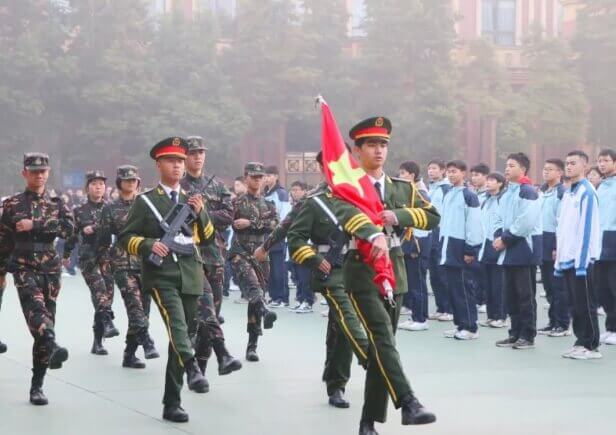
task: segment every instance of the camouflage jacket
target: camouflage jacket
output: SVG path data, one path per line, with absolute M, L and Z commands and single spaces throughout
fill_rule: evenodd
M 216 231 L 215 236 L 215 243 L 205 244 L 200 245 L 201 254 L 204 264 L 224 266 L 224 250 L 226 246 L 226 241 L 222 234 L 232 223 L 233 219 L 233 206 L 231 200 L 231 194 L 222 181 L 221 181 L 213 175 L 209 177 L 203 175 L 197 178 L 187 174 L 181 181 L 182 188 L 188 192 L 196 193 L 200 193 L 203 197 L 206 206 L 207 212 Z
M 110 257 L 111 255 L 112 266 L 114 271 L 139 271 L 141 268 L 141 260 L 138 256 L 129 254 L 117 241 L 118 236 L 125 226 L 127 221 L 129 210 L 136 200 L 126 200 L 119 198 L 107 204 L 103 207 L 101 224 L 101 242 L 104 244 L 111 242 L 112 236 L 116 237 L 115 243 L 111 248 Z
M 15 271 L 28 269 L 44 273 L 61 273 L 61 263 L 53 244 L 56 237 L 67 239 L 73 235 L 74 225 L 72 213 L 60 197 L 52 197 L 46 192 L 40 195 L 27 190 L 8 198 L 3 202 L 3 213 L 0 219 L 0 275 Z M 16 223 L 23 219 L 33 219 L 33 230 L 26 232 L 16 232 Z
M 81 244 L 79 250 L 79 255 L 80 261 L 94 260 L 109 256 L 109 250 L 110 240 L 105 240 L 102 230 L 102 216 L 103 210 L 106 205 L 104 201 L 97 203 L 88 200 L 85 204 L 77 206 L 73 211 L 75 220 L 75 233 L 66 243 L 64 253 L 64 258 L 69 258 L 78 241 L 78 237 L 81 237 Z M 84 228 L 88 226 L 94 226 L 94 233 L 90 235 L 84 234 Z
M 274 203 L 266 200 L 261 196 L 256 197 L 249 193 L 246 193 L 236 198 L 233 202 L 234 211 L 233 220 L 242 218 L 250 220 L 250 226 L 242 230 L 234 229 L 234 234 L 229 255 L 231 256 L 238 253 L 247 253 L 251 255 L 257 247 L 261 245 L 264 241 L 265 235 L 268 234 L 275 228 L 279 221 Z

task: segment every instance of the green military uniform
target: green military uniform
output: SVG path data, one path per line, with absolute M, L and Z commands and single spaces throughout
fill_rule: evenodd
M 180 392 L 183 382 L 183 374 L 186 369 L 190 389 L 192 377 L 196 376 L 195 371 L 199 372 L 200 379 L 204 380 L 196 363 L 188 332 L 190 323 L 194 321 L 197 308 L 197 300 L 202 293 L 204 276 L 197 245 L 202 242 L 210 242 L 214 240 L 214 228 L 204 208 L 199 214 L 193 225 L 193 237 L 190 243 L 194 249 L 192 255 L 183 255 L 171 253 L 164 258 L 161 267 L 152 264 L 148 259 L 152 251 L 153 244 L 164 235 L 157 217 L 148 204 L 146 198 L 163 218 L 175 206 L 171 198 L 173 193 L 167 193 L 161 184 L 153 189 L 139 195 L 129 213 L 126 224 L 120 234 L 119 241 L 131 255 L 138 255 L 142 260 L 142 283 L 144 291 L 150 292 L 161 313 L 170 340 L 166 373 L 165 391 L 163 402 L 167 407 L 180 407 Z M 150 153 L 155 160 L 169 156 L 185 157 L 187 146 L 186 141 L 180 138 L 169 138 L 156 145 Z M 185 203 L 188 199 L 186 192 L 180 189 L 174 192 L 178 203 Z M 204 392 L 208 389 L 204 388 L 200 392 Z
M 370 345 L 369 359 L 367 369 L 362 416 L 362 422 L 382 422 L 386 421 L 387 397 L 389 393 L 396 408 L 411 406 L 413 412 L 422 412 L 420 419 L 426 417 L 421 406 L 414 398 L 409 382 L 405 376 L 399 354 L 395 345 L 395 334 L 399 318 L 403 295 L 408 291 L 407 280 L 403 254 L 399 241 L 407 228 L 432 229 L 438 225 L 440 217 L 435 208 L 421 196 L 414 186 L 408 181 L 384 176 L 383 185 L 375 185 L 383 201 L 384 209 L 393 211 L 397 219 L 397 225 L 383 229 L 391 246 L 389 254 L 392 262 L 396 280 L 394 295 L 395 304 L 391 304 L 382 297 L 373 281 L 375 275 L 373 270 L 367 265 L 352 241 L 343 266 L 345 286 L 359 318 L 367 332 Z M 354 127 L 349 134 L 358 146 L 362 144 L 359 140 L 370 137 L 381 137 L 388 141 L 392 124 L 385 118 L 378 117 L 366 120 Z M 337 217 L 347 233 L 351 234 L 356 227 L 373 227 L 367 216 L 360 214 L 355 216 L 343 213 L 346 208 L 354 206 L 348 204 L 337 209 Z M 419 424 L 416 422 L 405 422 L 403 413 L 403 424 Z
M 368 360 L 368 339 L 345 290 L 342 269 L 342 257 L 336 262 L 333 258 L 328 259 L 333 269 L 326 277 L 317 270 L 331 247 L 331 243 L 339 229 L 324 207 L 334 216 L 336 207 L 345 206 L 343 202 L 333 197 L 325 183 L 313 192 L 309 193 L 293 220 L 287 235 L 289 250 L 292 260 L 313 269 L 311 288 L 316 292 L 322 293 L 328 302 L 329 308 L 326 347 L 326 358 L 323 379 L 327 386 L 327 392 L 330 397 L 338 390 L 344 390 L 349 380 L 353 351 L 364 368 Z M 362 227 L 357 230 L 361 232 L 368 230 Z

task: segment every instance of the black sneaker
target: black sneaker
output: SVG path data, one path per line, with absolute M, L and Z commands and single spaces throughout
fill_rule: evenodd
M 554 329 L 553 326 L 549 325 L 548 326 L 538 329 L 537 332 L 540 335 L 549 335 L 552 330 Z
M 563 337 L 570 336 L 571 332 L 567 329 L 561 327 L 557 327 L 552 329 L 552 331 L 547 335 L 550 337 Z
M 534 343 L 535 342 L 520 338 L 514 343 L 512 347 L 519 350 L 530 349 L 534 348 Z
M 517 339 L 513 337 L 509 337 L 505 339 L 497 341 L 495 344 L 498 347 L 508 348 L 512 348 L 517 341 Z

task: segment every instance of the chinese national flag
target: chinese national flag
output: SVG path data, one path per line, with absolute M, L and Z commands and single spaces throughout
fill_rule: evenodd
M 383 205 L 375 189 L 368 176 L 348 151 L 339 129 L 327 103 L 320 96 L 318 101 L 321 105 L 322 119 L 322 140 L 323 168 L 326 179 L 335 196 L 357 207 L 377 226 L 383 225 L 379 213 L 383 211 Z M 393 288 L 395 288 L 395 277 L 390 259 L 384 256 L 370 261 L 371 242 L 357 239 L 357 247 L 365 260 L 375 271 L 374 281 L 384 298 L 393 301 Z

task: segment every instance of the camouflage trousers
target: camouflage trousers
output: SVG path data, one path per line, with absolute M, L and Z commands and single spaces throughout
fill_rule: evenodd
M 220 315 L 222 302 L 223 298 L 224 276 L 224 265 L 204 264 L 204 270 L 206 279 L 209 283 L 217 316 Z
M 95 312 L 107 312 L 112 313 L 111 309 L 114 295 L 114 280 L 113 273 L 111 269 L 111 262 L 107 259 L 90 259 L 86 261 L 80 261 L 80 266 L 84 279 L 90 290 L 91 298 Z
M 43 337 L 45 330 L 54 331 L 56 310 L 56 302 L 60 289 L 60 274 L 42 274 L 29 270 L 20 270 L 13 273 L 14 281 L 24 316 L 31 334 L 34 338 L 33 353 L 33 366 L 47 366 L 49 362 L 49 350 Z
M 261 271 L 257 271 L 251 262 L 239 255 L 235 255 L 231 260 L 234 275 L 238 281 L 237 283 L 241 291 L 249 301 L 247 309 L 247 331 L 249 334 L 262 335 L 262 320 L 264 312 L 266 309 L 264 293 L 264 288 L 267 284 L 267 278 L 269 275 L 269 262 L 260 262 L 259 264 Z M 263 286 L 260 281 L 259 276 L 260 274 L 264 282 Z
M 148 316 L 149 318 L 150 296 L 145 296 L 142 291 L 141 276 L 139 271 L 118 270 L 114 272 L 114 276 L 115 282 L 119 289 L 126 309 L 128 320 L 128 325 L 127 336 L 134 335 L 138 335 L 146 333 L 149 326 Z M 143 302 L 147 300 L 147 305 Z
M 213 347 L 214 340 L 224 341 L 224 334 L 218 320 L 218 315 L 213 292 L 212 286 L 207 277 L 207 269 L 209 265 L 204 265 L 204 271 L 206 275 L 204 282 L 203 294 L 199 297 L 198 301 L 197 318 L 194 324 L 195 331 L 190 332 L 195 335 L 195 355 L 198 361 L 207 361 L 211 355 Z

